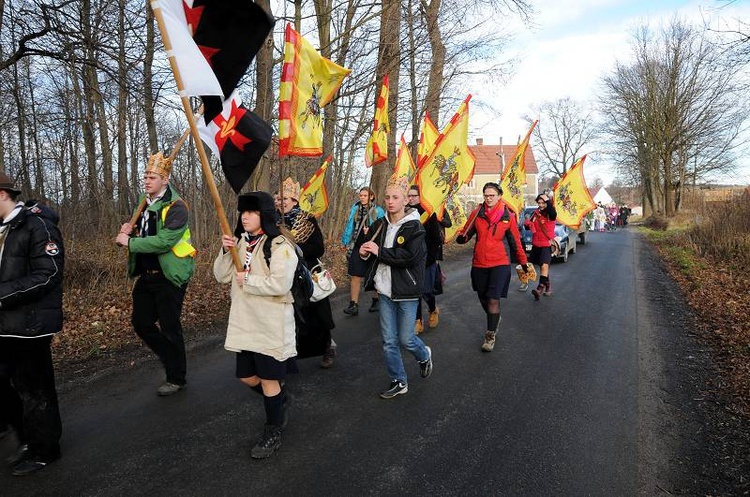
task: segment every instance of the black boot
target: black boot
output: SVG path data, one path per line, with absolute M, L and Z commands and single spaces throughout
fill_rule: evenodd
M 349 305 L 345 310 L 344 308 L 343 312 L 348 315 L 354 316 L 358 315 L 358 303 L 354 301 L 350 301 Z
M 262 437 L 255 446 L 251 449 L 251 457 L 255 459 L 263 459 L 272 455 L 281 445 L 281 436 L 283 430 L 281 426 L 275 426 L 266 424 L 264 427 L 264 433 Z

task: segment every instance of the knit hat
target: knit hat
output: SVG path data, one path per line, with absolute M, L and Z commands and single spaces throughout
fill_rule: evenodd
M 5 190 L 14 194 L 18 195 L 22 192 L 16 188 L 12 179 L 8 175 L 3 172 L 0 172 L 0 190 Z
M 145 170 L 146 173 L 155 173 L 163 177 L 168 178 L 170 177 L 172 166 L 172 160 L 169 158 L 165 158 L 161 152 L 157 152 L 149 157 L 148 165 Z
M 238 195 L 238 205 L 237 209 L 240 214 L 235 231 L 235 236 L 239 237 L 244 231 L 241 220 L 241 213 L 248 211 L 260 212 L 261 223 L 261 227 L 268 236 L 273 238 L 279 235 L 280 231 L 278 227 L 278 213 L 275 208 L 273 197 L 269 193 L 259 191 Z

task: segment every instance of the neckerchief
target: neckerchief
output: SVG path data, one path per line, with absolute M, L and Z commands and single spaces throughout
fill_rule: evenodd
M 250 265 L 252 260 L 252 254 L 255 247 L 260 241 L 264 233 L 262 229 L 258 233 L 254 235 L 246 232 L 242 235 L 247 243 L 244 263 L 243 267 L 246 271 L 250 269 Z
M 140 233 L 140 237 L 144 237 L 148 236 L 148 222 L 150 215 L 148 207 L 152 205 L 156 202 L 162 199 L 166 192 L 168 187 L 165 187 L 156 197 L 152 198 L 147 194 L 145 198 L 146 202 L 146 206 L 143 210 L 142 215 L 142 219 Z

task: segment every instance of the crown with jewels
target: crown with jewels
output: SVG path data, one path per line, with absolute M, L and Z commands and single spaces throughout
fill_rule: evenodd
M 290 176 L 282 183 L 282 197 L 291 198 L 295 200 L 299 200 L 300 192 L 300 182 L 294 182 Z
M 396 187 L 403 191 L 404 193 L 408 192 L 410 187 L 410 183 L 407 176 L 403 175 L 397 176 L 395 172 L 389 179 L 388 184 L 387 182 L 387 187 Z
M 172 159 L 165 157 L 161 152 L 157 152 L 149 157 L 148 165 L 145 170 L 146 173 L 155 173 L 167 178 L 170 176 L 172 168 Z

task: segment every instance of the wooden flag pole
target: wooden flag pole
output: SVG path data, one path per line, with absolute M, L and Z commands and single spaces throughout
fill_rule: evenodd
M 183 106 L 201 163 L 202 170 L 214 204 L 221 229 L 223 235 L 232 236 L 233 232 L 228 222 L 210 166 L 190 104 L 189 97 L 184 90 L 184 86 L 175 57 L 172 53 L 172 48 L 169 36 L 164 25 L 163 15 L 158 1 L 153 1 L 151 4 L 162 38 Z M 230 252 L 236 268 L 238 272 L 243 270 L 243 264 L 239 257 L 236 247 L 231 247 Z

